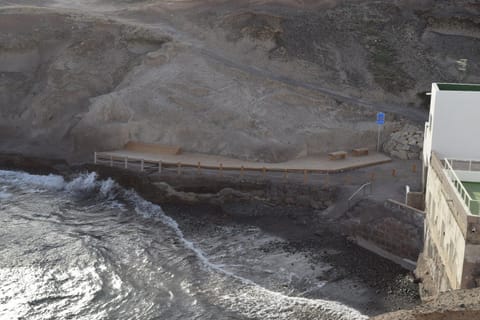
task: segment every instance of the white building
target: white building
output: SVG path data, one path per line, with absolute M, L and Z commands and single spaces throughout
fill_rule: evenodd
M 428 167 L 432 151 L 436 152 L 439 158 L 443 158 L 476 160 L 480 160 L 480 85 L 472 84 L 457 84 L 433 83 L 432 85 L 430 110 L 429 119 L 425 126 L 425 136 L 423 153 L 424 167 Z

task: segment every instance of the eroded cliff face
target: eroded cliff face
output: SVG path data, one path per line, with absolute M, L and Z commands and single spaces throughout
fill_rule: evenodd
M 76 150 L 71 130 L 75 127 L 89 109 L 90 99 L 113 91 L 129 71 L 146 53 L 159 48 L 166 42 L 170 41 L 169 37 L 155 35 L 143 29 L 81 15 L 60 13 L 49 10 L 26 8 L 18 9 L 1 10 L 0 28 L 0 105 L 2 140 L 2 150 L 50 156 L 68 155 Z
M 2 30 L 9 28 L 10 32 L 3 34 L 0 64 L 2 72 L 2 150 L 50 156 L 75 156 L 86 157 L 95 150 L 119 148 L 129 140 L 136 140 L 180 145 L 187 150 L 223 154 L 250 159 L 285 160 L 306 152 L 332 149 L 356 143 L 363 145 L 365 139 L 374 141 L 373 112 L 342 105 L 333 100 L 301 88 L 290 87 L 260 76 L 251 76 L 240 70 L 229 67 L 186 43 L 173 40 L 161 31 L 70 13 L 55 13 L 48 10 L 12 9 L 2 11 L 0 22 Z
M 253 160 L 282 161 L 300 156 L 360 146 L 374 146 L 376 142 L 375 112 L 388 111 L 384 137 L 410 122 L 422 123 L 426 113 L 418 107 L 422 102 L 417 94 L 428 89 L 431 81 L 480 81 L 476 58 L 479 52 L 478 6 L 470 0 L 453 4 L 429 2 L 387 1 L 378 3 L 341 1 L 307 2 L 302 5 L 289 1 L 236 2 L 232 1 L 147 1 L 111 2 L 107 1 L 43 2 L 37 7 L 8 7 L 0 0 L 0 151 L 84 160 L 94 151 L 118 148 L 129 140 L 180 145 L 184 150 L 225 155 Z M 467 71 L 458 70 L 457 59 L 467 59 Z

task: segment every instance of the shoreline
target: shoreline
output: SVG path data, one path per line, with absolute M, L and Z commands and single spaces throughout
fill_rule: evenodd
M 334 300 L 347 304 L 370 316 L 400 309 L 410 308 L 420 303 L 413 279 L 408 271 L 352 243 L 342 231 L 342 227 L 338 220 L 328 216 L 326 209 L 334 203 L 337 190 L 335 187 L 321 189 L 293 182 L 279 183 L 268 181 L 242 181 L 241 184 L 216 177 L 199 176 L 185 174 L 181 177 L 166 173 L 150 176 L 144 173 L 126 171 L 122 169 L 89 165 L 70 166 L 64 161 L 32 158 L 15 155 L 0 155 L 0 168 L 26 171 L 31 173 L 42 174 L 54 173 L 69 177 L 76 173 L 87 170 L 97 172 L 99 179 L 112 178 L 123 187 L 133 189 L 146 200 L 160 205 L 166 213 L 177 221 L 187 236 L 194 237 L 199 234 L 207 236 L 217 228 L 230 227 L 245 229 L 254 227 L 269 235 L 283 239 L 285 252 L 304 255 L 310 262 L 310 267 L 314 268 L 318 264 L 327 263 L 335 267 L 325 277 L 326 285 L 312 297 Z M 287 194 L 294 200 L 287 204 L 282 199 Z M 305 206 L 304 198 L 315 197 L 317 201 L 309 202 Z M 354 301 L 360 297 L 369 301 Z

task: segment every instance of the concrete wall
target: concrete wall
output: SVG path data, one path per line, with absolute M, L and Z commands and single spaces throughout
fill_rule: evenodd
M 401 265 L 407 268 L 414 268 L 414 264 L 423 248 L 424 213 L 421 211 L 390 199 L 384 203 L 377 203 L 370 200 L 362 200 L 347 213 L 349 219 L 346 223 L 349 234 L 356 240 L 359 245 Z
M 445 274 L 448 279 L 448 286 L 443 288 L 438 288 L 442 291 L 452 288 L 460 288 L 463 268 L 463 259 L 465 252 L 465 248 L 466 240 L 460 227 L 451 211 L 448 199 L 444 190 L 442 182 L 436 170 L 432 170 L 430 166 L 428 173 L 426 195 L 426 234 L 425 243 L 426 247 L 431 247 L 436 248 L 437 252 L 435 252 L 431 249 L 429 255 L 438 255 L 441 263 L 444 267 Z
M 459 170 L 455 170 L 455 172 L 460 180 L 465 182 L 480 182 L 480 171 L 469 171 Z
M 432 153 L 428 174 L 426 190 L 426 211 L 424 249 L 418 261 L 416 274 L 423 279 L 421 293 L 425 296 L 434 295 L 450 289 L 463 289 L 476 287 L 480 276 L 480 217 L 471 215 L 463 200 L 459 196 L 455 188 L 445 173 L 442 165 L 436 154 Z
M 429 156 L 431 151 L 436 152 L 442 160 L 444 158 L 463 159 L 480 159 L 480 149 L 471 144 L 480 136 L 480 127 L 477 122 L 480 118 L 480 92 L 470 91 L 450 91 L 440 90 L 435 82 L 432 86 L 432 97 L 430 109 L 429 121 L 427 126 L 424 147 L 424 155 L 426 160 Z
M 428 168 L 432 149 L 432 128 L 431 126 L 433 122 L 433 116 L 435 108 L 437 97 L 436 92 L 439 90 L 435 83 L 433 85 L 432 83 L 431 98 L 429 117 L 429 120 L 425 123 L 424 134 L 423 157 L 423 162 L 424 174 L 426 175 L 426 168 Z M 425 178 L 426 181 L 426 176 Z

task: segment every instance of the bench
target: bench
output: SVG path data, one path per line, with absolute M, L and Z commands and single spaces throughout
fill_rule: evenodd
M 370 153 L 369 152 L 368 148 L 356 148 L 352 150 L 352 155 L 355 156 L 366 156 Z
M 348 152 L 342 151 L 336 151 L 338 152 L 333 152 L 328 154 L 329 160 L 337 160 L 346 159 L 347 153 Z
M 181 154 L 181 148 L 178 146 L 161 145 L 129 141 L 124 147 L 125 150 L 139 152 L 143 153 L 158 154 L 163 154 L 176 155 Z

